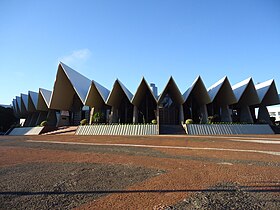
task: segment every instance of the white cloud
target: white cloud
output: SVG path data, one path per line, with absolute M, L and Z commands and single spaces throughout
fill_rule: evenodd
M 91 52 L 89 49 L 79 49 L 81 50 L 76 50 L 71 53 L 71 54 L 64 56 L 60 57 L 59 60 L 67 65 L 74 66 L 78 66 L 84 63 L 88 60 L 90 59 L 92 53 Z

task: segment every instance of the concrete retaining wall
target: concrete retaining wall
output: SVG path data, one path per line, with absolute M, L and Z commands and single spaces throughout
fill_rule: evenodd
M 274 133 L 270 126 L 266 124 L 258 124 L 260 125 L 254 124 L 245 124 L 241 125 L 237 124 L 224 124 L 226 125 L 220 124 L 190 124 L 185 127 L 186 129 L 187 134 L 192 135 L 224 135 L 245 134 L 274 134 Z
M 42 131 L 44 127 L 18 127 L 20 128 L 15 128 L 8 134 L 11 135 L 39 135 Z
M 75 134 L 76 135 L 158 135 L 159 133 L 157 125 L 152 125 L 148 124 L 146 125 L 95 125 L 79 126 Z

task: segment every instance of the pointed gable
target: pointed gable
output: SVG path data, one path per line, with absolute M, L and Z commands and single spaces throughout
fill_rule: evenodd
M 52 92 L 48 90 L 41 88 L 39 88 L 38 98 L 37 105 L 37 110 L 44 111 L 48 111 L 48 109 L 50 102 Z
M 18 96 L 16 96 L 17 108 L 18 106 L 18 108 L 20 114 L 22 110 L 21 107 L 21 98 Z
M 275 83 L 273 79 L 266 81 L 262 83 L 257 84 L 255 87 L 257 91 L 260 101 L 262 104 L 267 106 L 270 105 L 276 105 L 280 103 L 278 94 Z
M 212 102 L 214 102 L 214 100 L 217 104 L 224 105 L 228 105 L 236 103 L 237 101 L 234 94 L 229 81 L 227 77 L 225 77 L 216 82 L 215 84 L 208 88 L 208 93 Z
M 166 94 L 170 94 L 170 95 L 172 99 L 173 100 L 177 102 L 175 103 L 182 104 L 183 104 L 184 101 L 181 93 L 172 76 L 171 76 L 164 89 L 160 95 L 158 99 L 158 103 L 159 103 L 163 100 L 166 95 Z
M 156 104 L 157 102 L 156 98 L 147 82 L 144 77 L 143 77 L 136 91 L 136 92 L 131 101 L 133 105 L 139 106 L 139 105 L 141 101 L 145 95 L 148 90 L 149 95 L 150 93 L 151 95 L 154 100 Z
M 110 91 L 95 81 L 93 79 L 90 87 L 86 98 L 85 105 L 92 107 L 98 107 L 100 108 L 106 101 L 109 95 Z
M 77 94 L 77 95 L 80 100 L 82 104 L 85 104 L 86 97 L 91 84 L 91 80 L 80 74 L 66 65 L 62 63 L 58 64 L 58 68 L 55 82 L 51 98 L 50 106 L 48 106 L 52 109 L 65 110 L 70 110 L 72 106 L 73 102 L 74 95 Z
M 186 92 L 183 95 L 184 104 L 186 102 L 187 102 L 190 97 L 193 96 L 195 97 L 197 102 L 202 105 L 203 104 L 207 104 L 211 102 L 211 100 L 209 96 L 206 88 L 200 76 L 198 76 L 192 84 L 190 88 L 188 88 Z
M 60 63 L 60 64 L 63 69 L 65 73 L 72 85 L 80 99 L 81 99 L 82 103 L 85 103 L 86 98 L 89 88 L 91 84 L 91 80 L 74 70 L 68 66 L 61 62 Z
M 123 95 L 130 101 L 132 100 L 133 94 L 117 79 L 114 84 L 113 87 L 113 88 L 109 95 L 107 100 L 107 104 L 113 106 L 119 104 L 120 104 L 121 100 L 122 100 L 121 95 Z
M 26 94 L 21 94 L 21 109 L 23 113 L 27 112 L 28 108 L 28 95 Z
M 32 112 L 36 111 L 37 107 L 36 109 L 37 106 L 38 98 L 38 93 L 32 91 L 28 91 L 28 111 Z
M 246 105 L 250 106 L 251 105 L 257 104 L 259 103 L 259 99 L 252 79 L 251 77 L 238 83 L 232 86 L 233 91 L 235 96 L 237 100 L 237 103 L 241 105 Z

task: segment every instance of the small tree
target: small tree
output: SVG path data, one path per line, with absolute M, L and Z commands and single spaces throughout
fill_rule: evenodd
M 100 123 L 103 119 L 103 113 L 101 112 L 96 112 L 95 114 L 94 112 L 93 118 L 93 122 L 98 123 Z

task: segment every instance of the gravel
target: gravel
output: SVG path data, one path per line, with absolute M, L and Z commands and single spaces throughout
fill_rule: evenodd
M 274 210 L 280 209 L 280 204 L 279 185 L 271 190 L 260 190 L 253 188 L 248 188 L 240 185 L 236 183 L 221 183 L 209 189 L 194 194 L 183 201 L 173 206 L 168 206 L 164 209 L 180 210 L 189 209 L 197 210 L 198 209 L 202 210 L 219 209 L 252 210 L 256 210 L 260 209 L 262 210 L 267 209 Z
M 94 164 L 83 163 L 30 163 L 19 165 L 0 168 L 0 209 L 71 209 L 110 193 L 126 193 L 123 189 L 133 184 L 144 181 L 146 179 L 164 173 L 164 171 L 126 165 Z

